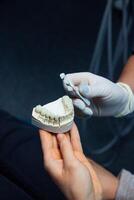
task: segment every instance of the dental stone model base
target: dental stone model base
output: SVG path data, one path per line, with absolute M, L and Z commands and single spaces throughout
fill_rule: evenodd
M 39 105 L 37 105 L 34 109 L 33 107 L 32 116 L 32 124 L 36 126 L 41 129 L 54 133 L 62 133 L 66 132 L 70 130 L 72 126 L 74 118 L 74 109 L 72 101 L 68 96 L 64 96 L 53 102 L 47 104 L 43 106 Z

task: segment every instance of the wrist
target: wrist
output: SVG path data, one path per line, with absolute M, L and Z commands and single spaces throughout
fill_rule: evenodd
M 83 198 L 70 198 L 72 199 L 68 198 L 66 199 L 71 200 L 97 200 L 94 195 L 95 194 L 90 195 L 89 197 Z M 108 200 L 108 199 L 107 198 L 107 200 Z
M 115 200 L 116 198 L 117 191 L 119 186 L 119 182 L 118 178 L 115 178 L 114 182 L 111 183 L 111 187 L 109 187 L 105 192 L 104 190 L 103 196 L 103 200 Z
M 131 113 L 134 111 L 134 95 L 130 87 L 128 87 L 130 86 L 126 84 L 121 82 L 116 83 L 118 86 L 124 90 L 124 99 L 126 95 L 126 101 L 125 99 L 124 105 L 122 109 L 115 117 L 121 117 Z
M 130 86 L 133 92 L 134 92 L 134 77 L 133 79 L 134 75 L 134 55 L 131 55 L 129 58 L 127 63 L 126 64 L 126 65 L 123 70 L 119 78 L 118 82 L 121 82 L 126 84 Z
M 102 198 L 99 199 L 108 200 L 113 200 L 115 199 L 119 184 L 119 181 L 117 177 L 115 176 L 110 172 L 96 163 L 92 160 L 88 159 L 88 160 L 93 167 L 100 181 L 102 189 Z

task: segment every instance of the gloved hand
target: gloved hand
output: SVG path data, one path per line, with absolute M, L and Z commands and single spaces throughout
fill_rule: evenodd
M 65 77 L 63 81 L 63 85 L 65 89 L 68 94 L 73 100 L 74 105 L 76 109 L 79 113 L 81 115 L 91 116 L 92 114 L 95 116 L 113 116 L 118 117 L 126 115 L 131 112 L 134 111 L 134 96 L 132 92 L 132 91 L 128 85 L 121 83 L 114 83 L 111 81 L 107 79 L 97 75 L 87 72 L 81 72 L 83 73 L 79 73 L 67 74 Z M 91 103 L 90 106 L 85 105 L 85 103 L 77 97 L 77 95 L 73 92 L 71 87 L 67 86 L 66 83 L 68 79 L 70 80 L 75 87 L 78 87 L 79 91 L 83 97 L 89 99 Z

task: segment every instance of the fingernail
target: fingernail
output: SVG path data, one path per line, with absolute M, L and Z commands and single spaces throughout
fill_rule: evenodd
M 68 86 L 67 85 L 67 89 L 70 93 L 71 92 L 73 91 L 72 87 Z
M 82 94 L 88 94 L 89 93 L 89 89 L 88 85 L 81 84 L 79 89 Z
M 93 112 L 90 108 L 86 107 L 84 111 L 84 115 L 85 114 L 89 116 L 92 116 L 93 114 Z
M 75 106 L 81 110 L 85 109 L 85 103 L 81 100 L 77 99 L 73 101 L 74 106 Z
M 58 132 L 57 137 L 60 141 L 64 136 L 63 134 L 59 133 Z

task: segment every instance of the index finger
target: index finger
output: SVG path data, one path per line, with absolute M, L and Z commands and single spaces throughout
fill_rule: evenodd
M 68 79 L 75 85 L 73 86 L 78 86 L 82 83 L 85 82 L 83 83 L 88 83 L 88 79 L 89 79 L 88 73 L 84 72 L 78 72 L 80 73 L 75 73 L 67 74 L 64 79 L 66 82 L 66 79 Z
M 46 162 L 47 161 L 51 158 L 51 153 L 53 145 L 52 135 L 48 132 L 43 130 L 40 130 L 39 132 L 41 143 L 42 148 L 43 152 L 43 156 Z
M 70 131 L 71 143 L 74 151 L 84 152 L 83 151 L 82 146 L 79 133 L 78 129 L 75 123 L 74 123 L 71 130 Z

